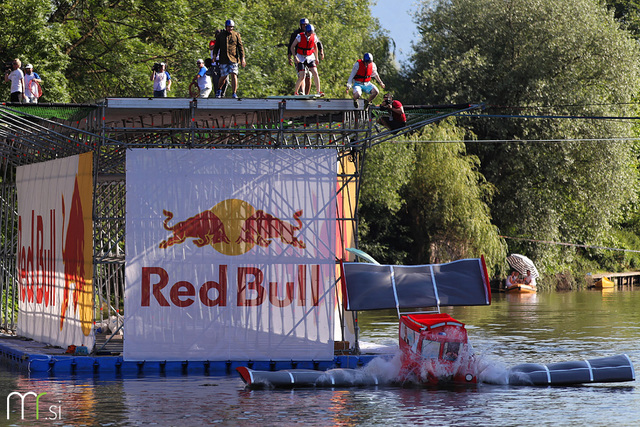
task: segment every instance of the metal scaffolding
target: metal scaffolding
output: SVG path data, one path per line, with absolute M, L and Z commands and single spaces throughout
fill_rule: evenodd
M 96 321 L 123 314 L 125 242 L 125 164 L 127 148 L 171 148 L 180 149 L 203 148 L 266 149 L 335 148 L 340 166 L 338 176 L 339 190 L 345 205 L 338 209 L 342 248 L 357 244 L 357 195 L 366 149 L 378 143 L 415 130 L 446 117 L 479 107 L 475 105 L 442 108 L 414 117 L 407 127 L 395 132 L 379 132 L 374 128 L 372 109 L 355 108 L 352 99 L 322 99 L 304 100 L 273 97 L 260 99 L 109 98 L 93 104 L 3 104 L 0 108 L 0 327 L 8 332 L 15 331 L 17 323 L 18 282 L 16 262 L 17 242 L 17 212 L 16 167 L 93 151 L 94 162 L 93 250 Z

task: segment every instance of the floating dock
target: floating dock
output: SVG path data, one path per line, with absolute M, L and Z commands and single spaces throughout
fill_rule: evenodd
M 111 376 L 141 376 L 190 375 L 216 375 L 235 374 L 236 367 L 245 367 L 257 370 L 274 371 L 286 369 L 303 369 L 324 370 L 336 368 L 360 368 L 381 354 L 353 355 L 337 355 L 331 360 L 311 360 L 223 361 L 125 361 L 121 355 L 76 356 L 65 353 L 63 349 L 12 335 L 0 334 L 0 363 L 36 376 L 63 377 L 78 374 L 87 374 Z

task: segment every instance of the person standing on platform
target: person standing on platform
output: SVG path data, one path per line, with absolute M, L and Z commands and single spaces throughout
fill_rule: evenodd
M 233 92 L 232 97 L 237 98 L 238 79 L 239 63 L 244 68 L 246 64 L 244 47 L 239 33 L 234 31 L 235 25 L 234 21 L 230 19 L 225 22 L 225 30 L 220 33 L 216 38 L 214 48 L 212 54 L 214 58 L 219 56 L 220 72 L 221 75 L 219 85 L 221 87 L 229 80 Z M 222 93 L 219 88 L 216 92 L 216 97 L 221 99 Z
M 153 71 L 150 79 L 155 83 L 153 83 L 154 97 L 167 97 L 167 91 L 169 91 L 171 86 L 171 78 L 170 74 L 166 70 L 166 64 L 163 62 L 159 62 L 161 63 L 154 64 Z
M 353 86 L 353 91 L 352 96 L 355 108 L 358 108 L 358 104 L 357 100 L 365 93 L 370 95 L 368 99 L 365 99 L 364 108 L 366 109 L 373 100 L 378 95 L 379 91 L 377 87 L 371 82 L 372 77 L 378 81 L 384 90 L 385 86 L 377 72 L 377 67 L 373 60 L 373 55 L 370 53 L 365 53 L 362 59 L 357 60 L 354 65 L 350 76 L 347 83 L 347 94 Z
M 400 128 L 406 126 L 406 117 L 403 106 L 401 102 L 393 99 L 393 95 L 390 93 L 386 93 L 383 98 L 383 103 L 379 107 L 381 110 L 389 112 L 389 116 L 383 116 L 379 118 L 378 122 L 390 130 L 395 130 Z
M 302 94 L 305 91 L 304 84 L 306 69 L 308 69 L 312 76 L 319 96 L 325 95 L 321 90 L 320 85 L 320 81 L 317 69 L 317 63 L 319 60 L 314 53 L 318 51 L 317 39 L 313 25 L 307 24 L 304 34 L 298 34 L 291 47 L 290 51 L 293 56 L 298 72 L 298 78 L 294 90 L 295 95 L 299 94 L 299 90 L 302 89 Z
M 299 28 L 295 29 L 291 34 L 288 46 L 287 45 L 288 60 L 289 66 L 294 65 L 293 60 L 294 53 L 292 53 L 291 47 L 295 41 L 298 35 L 305 33 L 307 24 L 310 24 L 309 20 L 305 18 L 301 18 Z M 311 77 L 311 73 L 307 67 L 305 70 L 304 88 L 301 92 L 307 95 L 310 93 Z M 316 35 L 317 46 L 319 58 L 324 61 L 324 51 L 322 43 Z M 295 73 L 298 73 L 297 68 Z
M 217 95 L 219 89 L 221 93 L 221 97 L 225 96 L 226 89 L 228 86 L 228 81 L 226 81 L 224 85 L 220 87 L 220 72 L 219 57 L 220 53 L 219 50 L 216 56 L 212 55 L 216 44 L 216 39 L 223 30 L 217 29 L 214 35 L 214 40 L 211 40 L 209 44 L 210 56 L 211 60 L 205 60 L 205 64 L 211 77 L 213 85 L 213 89 Z M 211 66 L 207 65 L 207 61 L 211 61 Z
M 37 103 L 39 97 L 41 93 L 39 89 L 39 83 L 42 81 L 39 75 L 33 70 L 33 66 L 30 64 L 26 64 L 25 69 L 24 81 L 25 87 L 24 98 L 25 102 L 30 103 Z
M 208 98 L 209 95 L 212 89 L 212 84 L 210 76 L 207 73 L 207 68 L 205 67 L 204 60 L 198 58 L 197 63 L 199 71 L 192 80 L 197 83 L 200 92 L 198 98 Z
M 15 58 L 12 63 L 12 71 L 7 71 L 5 74 L 5 82 L 11 82 L 10 98 L 10 102 L 15 103 L 22 103 L 23 98 L 25 89 L 24 79 L 24 75 L 21 69 L 21 63 L 20 59 Z

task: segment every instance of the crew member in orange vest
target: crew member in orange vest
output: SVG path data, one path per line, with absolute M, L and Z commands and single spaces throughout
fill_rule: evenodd
M 304 88 L 305 70 L 308 68 L 313 78 L 319 96 L 325 95 L 321 90 L 319 76 L 317 70 L 317 63 L 321 58 L 317 58 L 315 54 L 318 50 L 318 40 L 313 25 L 307 24 L 304 34 L 299 34 L 291 46 L 291 50 L 298 72 L 298 79 L 295 86 L 294 93 L 296 95 L 304 93 Z
M 373 60 L 373 55 L 370 53 L 365 53 L 363 58 L 356 61 L 353 68 L 347 83 L 347 94 L 353 86 L 352 96 L 354 101 L 354 107 L 358 109 L 358 99 L 363 96 L 363 93 L 369 94 L 368 99 L 365 99 L 364 108 L 366 109 L 379 93 L 378 88 L 370 81 L 374 77 L 380 84 L 384 90 L 385 86 L 377 72 L 377 67 Z

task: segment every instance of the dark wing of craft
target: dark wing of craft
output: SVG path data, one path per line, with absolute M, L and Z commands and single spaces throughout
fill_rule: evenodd
M 491 301 L 491 294 L 484 258 L 476 259 L 465 259 L 443 264 L 417 265 L 413 266 L 395 265 L 379 265 L 368 263 L 342 263 L 344 286 L 348 310 L 400 309 L 453 306 L 489 305 Z

